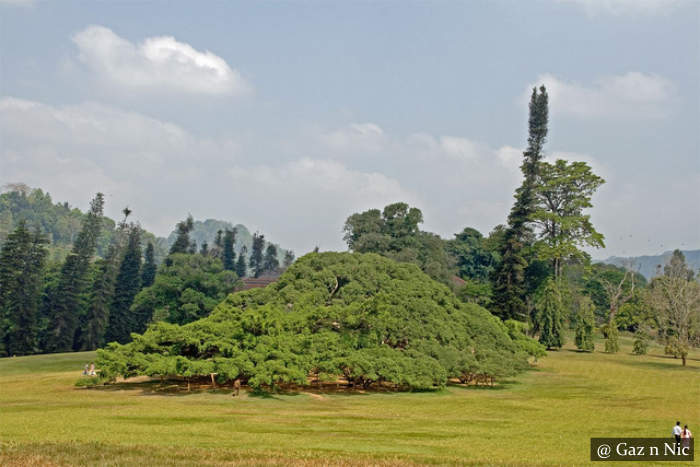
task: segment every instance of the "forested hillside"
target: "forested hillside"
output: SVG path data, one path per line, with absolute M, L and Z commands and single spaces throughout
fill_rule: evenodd
M 31 188 L 23 184 L 14 184 L 4 187 L 6 191 L 0 195 L 0 247 L 8 236 L 17 226 L 21 220 L 25 220 L 29 229 L 39 228 L 40 232 L 47 236 L 49 253 L 48 262 L 62 261 L 68 254 L 81 229 L 81 225 L 86 216 L 81 210 L 64 202 L 54 202 L 50 194 L 39 188 Z M 102 221 L 102 227 L 97 241 L 96 252 L 97 256 L 104 257 L 107 253 L 114 234 L 117 222 L 105 216 Z M 155 259 L 159 263 L 167 253 L 167 245 L 165 239 L 157 237 L 146 230 L 142 230 L 143 246 L 153 242 Z

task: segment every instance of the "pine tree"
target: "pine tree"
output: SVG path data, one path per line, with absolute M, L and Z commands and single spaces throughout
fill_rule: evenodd
M 595 307 L 592 301 L 589 297 L 583 297 L 580 302 L 576 321 L 575 336 L 575 343 L 578 349 L 585 351 L 594 351 L 593 330 L 595 325 L 594 310 Z
M 548 97 L 545 87 L 541 85 L 539 94 L 536 88 L 533 90 L 529 106 L 529 129 L 528 146 L 524 154 L 521 170 L 524 176 L 523 184 L 516 190 L 514 203 L 508 218 L 508 224 L 500 252 L 502 260 L 494 272 L 493 302 L 492 312 L 503 319 L 525 319 L 528 314 L 526 299 L 525 270 L 528 264 L 525 249 L 533 239 L 531 218 L 536 208 L 536 186 L 540 162 L 543 156 L 542 150 L 547 134 L 548 112 Z
M 203 256 L 209 256 L 209 246 L 207 242 L 203 242 L 200 248 L 199 254 Z
M 23 219 L 8 237 L 0 253 L 0 355 L 24 355 L 33 353 L 36 348 L 36 324 L 42 281 L 42 274 L 47 251 L 45 244 L 49 241 L 37 230 L 33 234 L 26 228 L 26 223 Z
M 247 248 L 243 245 L 239 253 L 238 259 L 235 266 L 235 270 L 236 274 L 239 278 L 246 277 L 247 273 L 247 266 L 246 264 Z
M 50 322 L 46 338 L 46 350 L 52 352 L 63 352 L 73 350 L 79 321 L 81 295 L 87 287 L 87 275 L 91 260 L 96 250 L 97 242 L 101 229 L 104 204 L 104 197 L 102 193 L 98 193 L 92 201 L 91 206 L 82 224 L 82 228 L 75 241 L 71 252 L 66 259 L 61 270 L 59 281 L 54 295 L 51 300 L 51 313 Z
M 90 302 L 86 318 L 85 328 L 81 334 L 81 350 L 93 350 L 104 344 L 104 336 L 108 323 L 110 306 L 113 298 L 115 285 L 117 268 L 120 251 L 116 244 L 112 244 L 109 248 L 106 257 L 98 263 L 98 272 L 93 284 L 90 296 Z
M 264 239 L 264 235 L 256 232 L 253 236 L 252 250 L 249 262 L 249 267 L 252 271 L 255 278 L 259 277 L 264 271 L 263 255 L 263 251 L 265 243 Z
M 124 216 L 114 233 L 104 259 L 97 261 L 97 269 L 90 294 L 88 307 L 84 325 L 80 337 L 80 349 L 85 350 L 93 350 L 103 345 L 110 312 L 110 307 L 114 297 L 115 282 L 119 267 L 128 239 L 129 226 L 127 220 L 132 211 L 128 207 L 123 210 Z
M 141 284 L 142 288 L 146 288 L 153 284 L 157 270 L 157 266 L 155 262 L 154 253 L 154 248 L 153 244 L 149 242 L 146 248 L 145 253 L 144 262 L 142 270 Z
M 225 270 L 234 270 L 236 261 L 234 247 L 235 240 L 237 232 L 235 228 L 231 230 L 227 228 L 222 239 L 223 250 L 222 259 Z
M 189 235 L 194 227 L 194 222 L 191 214 L 186 220 L 178 223 L 176 228 L 177 232 L 176 239 L 170 249 L 170 254 L 179 253 L 188 253 L 192 248 L 191 241 Z M 196 244 L 194 249 L 196 252 Z
M 122 343 L 129 341 L 131 332 L 142 332 L 145 327 L 145 319 L 132 315 L 130 308 L 136 295 L 141 287 L 141 246 L 140 242 L 141 232 L 140 227 L 132 225 L 129 232 L 128 242 L 124 256 L 120 265 L 115 285 L 114 296 L 110 309 L 108 324 L 105 335 L 107 342 L 116 341 Z
M 562 330 L 563 326 L 561 295 L 553 279 L 549 278 L 540 292 L 536 305 L 534 318 L 534 326 L 535 332 L 539 332 L 539 342 L 544 345 L 547 349 L 560 348 L 563 344 Z
M 266 249 L 265 254 L 263 261 L 263 268 L 264 272 L 275 272 L 279 267 L 279 262 L 277 258 L 277 249 L 274 244 L 269 244 Z

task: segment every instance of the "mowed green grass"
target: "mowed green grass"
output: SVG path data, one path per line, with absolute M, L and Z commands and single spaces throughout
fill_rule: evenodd
M 589 463 L 589 438 L 609 436 L 666 437 L 678 418 L 700 434 L 700 352 L 694 352 L 684 369 L 676 359 L 664 357 L 660 348 L 653 346 L 649 356 L 631 356 L 631 339 L 624 339 L 620 354 L 576 353 L 571 346 L 548 355 L 531 371 L 494 389 L 452 387 L 437 393 L 296 394 L 257 396 L 242 392 L 240 398 L 232 398 L 229 391 L 156 391 L 156 386 L 147 384 L 89 389 L 74 388 L 84 364 L 94 358 L 93 352 L 0 359 L 0 465 L 96 465 L 171 465 L 270 464 L 393 465 L 406 464 L 577 465 Z

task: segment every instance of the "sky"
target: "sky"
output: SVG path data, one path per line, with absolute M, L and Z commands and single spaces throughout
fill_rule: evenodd
M 533 86 L 545 84 L 550 96 L 550 125 L 545 157 L 587 161 L 606 182 L 594 196 L 590 219 L 606 239 L 606 248 L 590 251 L 594 258 L 654 254 L 675 248 L 700 249 L 700 0 L 365 1 L 203 2 L 165 1 L 96 2 L 0 0 L 0 185 L 19 182 L 48 191 L 54 199 L 85 209 L 98 190 L 106 194 L 106 213 L 115 219 L 126 205 L 144 228 L 164 237 L 190 212 L 196 219 L 215 218 L 243 224 L 300 255 L 313 249 L 344 250 L 342 227 L 348 215 L 402 200 L 423 210 L 423 229 L 449 238 L 469 225 L 486 234 L 505 221 L 521 178 L 519 167 L 527 137 L 527 100 Z

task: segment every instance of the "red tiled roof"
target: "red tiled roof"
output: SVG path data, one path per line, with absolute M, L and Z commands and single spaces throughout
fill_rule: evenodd
M 242 286 L 237 287 L 237 290 L 248 290 L 254 288 L 260 288 L 265 287 L 270 284 L 276 281 L 279 277 L 263 277 L 255 278 L 251 277 L 241 278 Z

